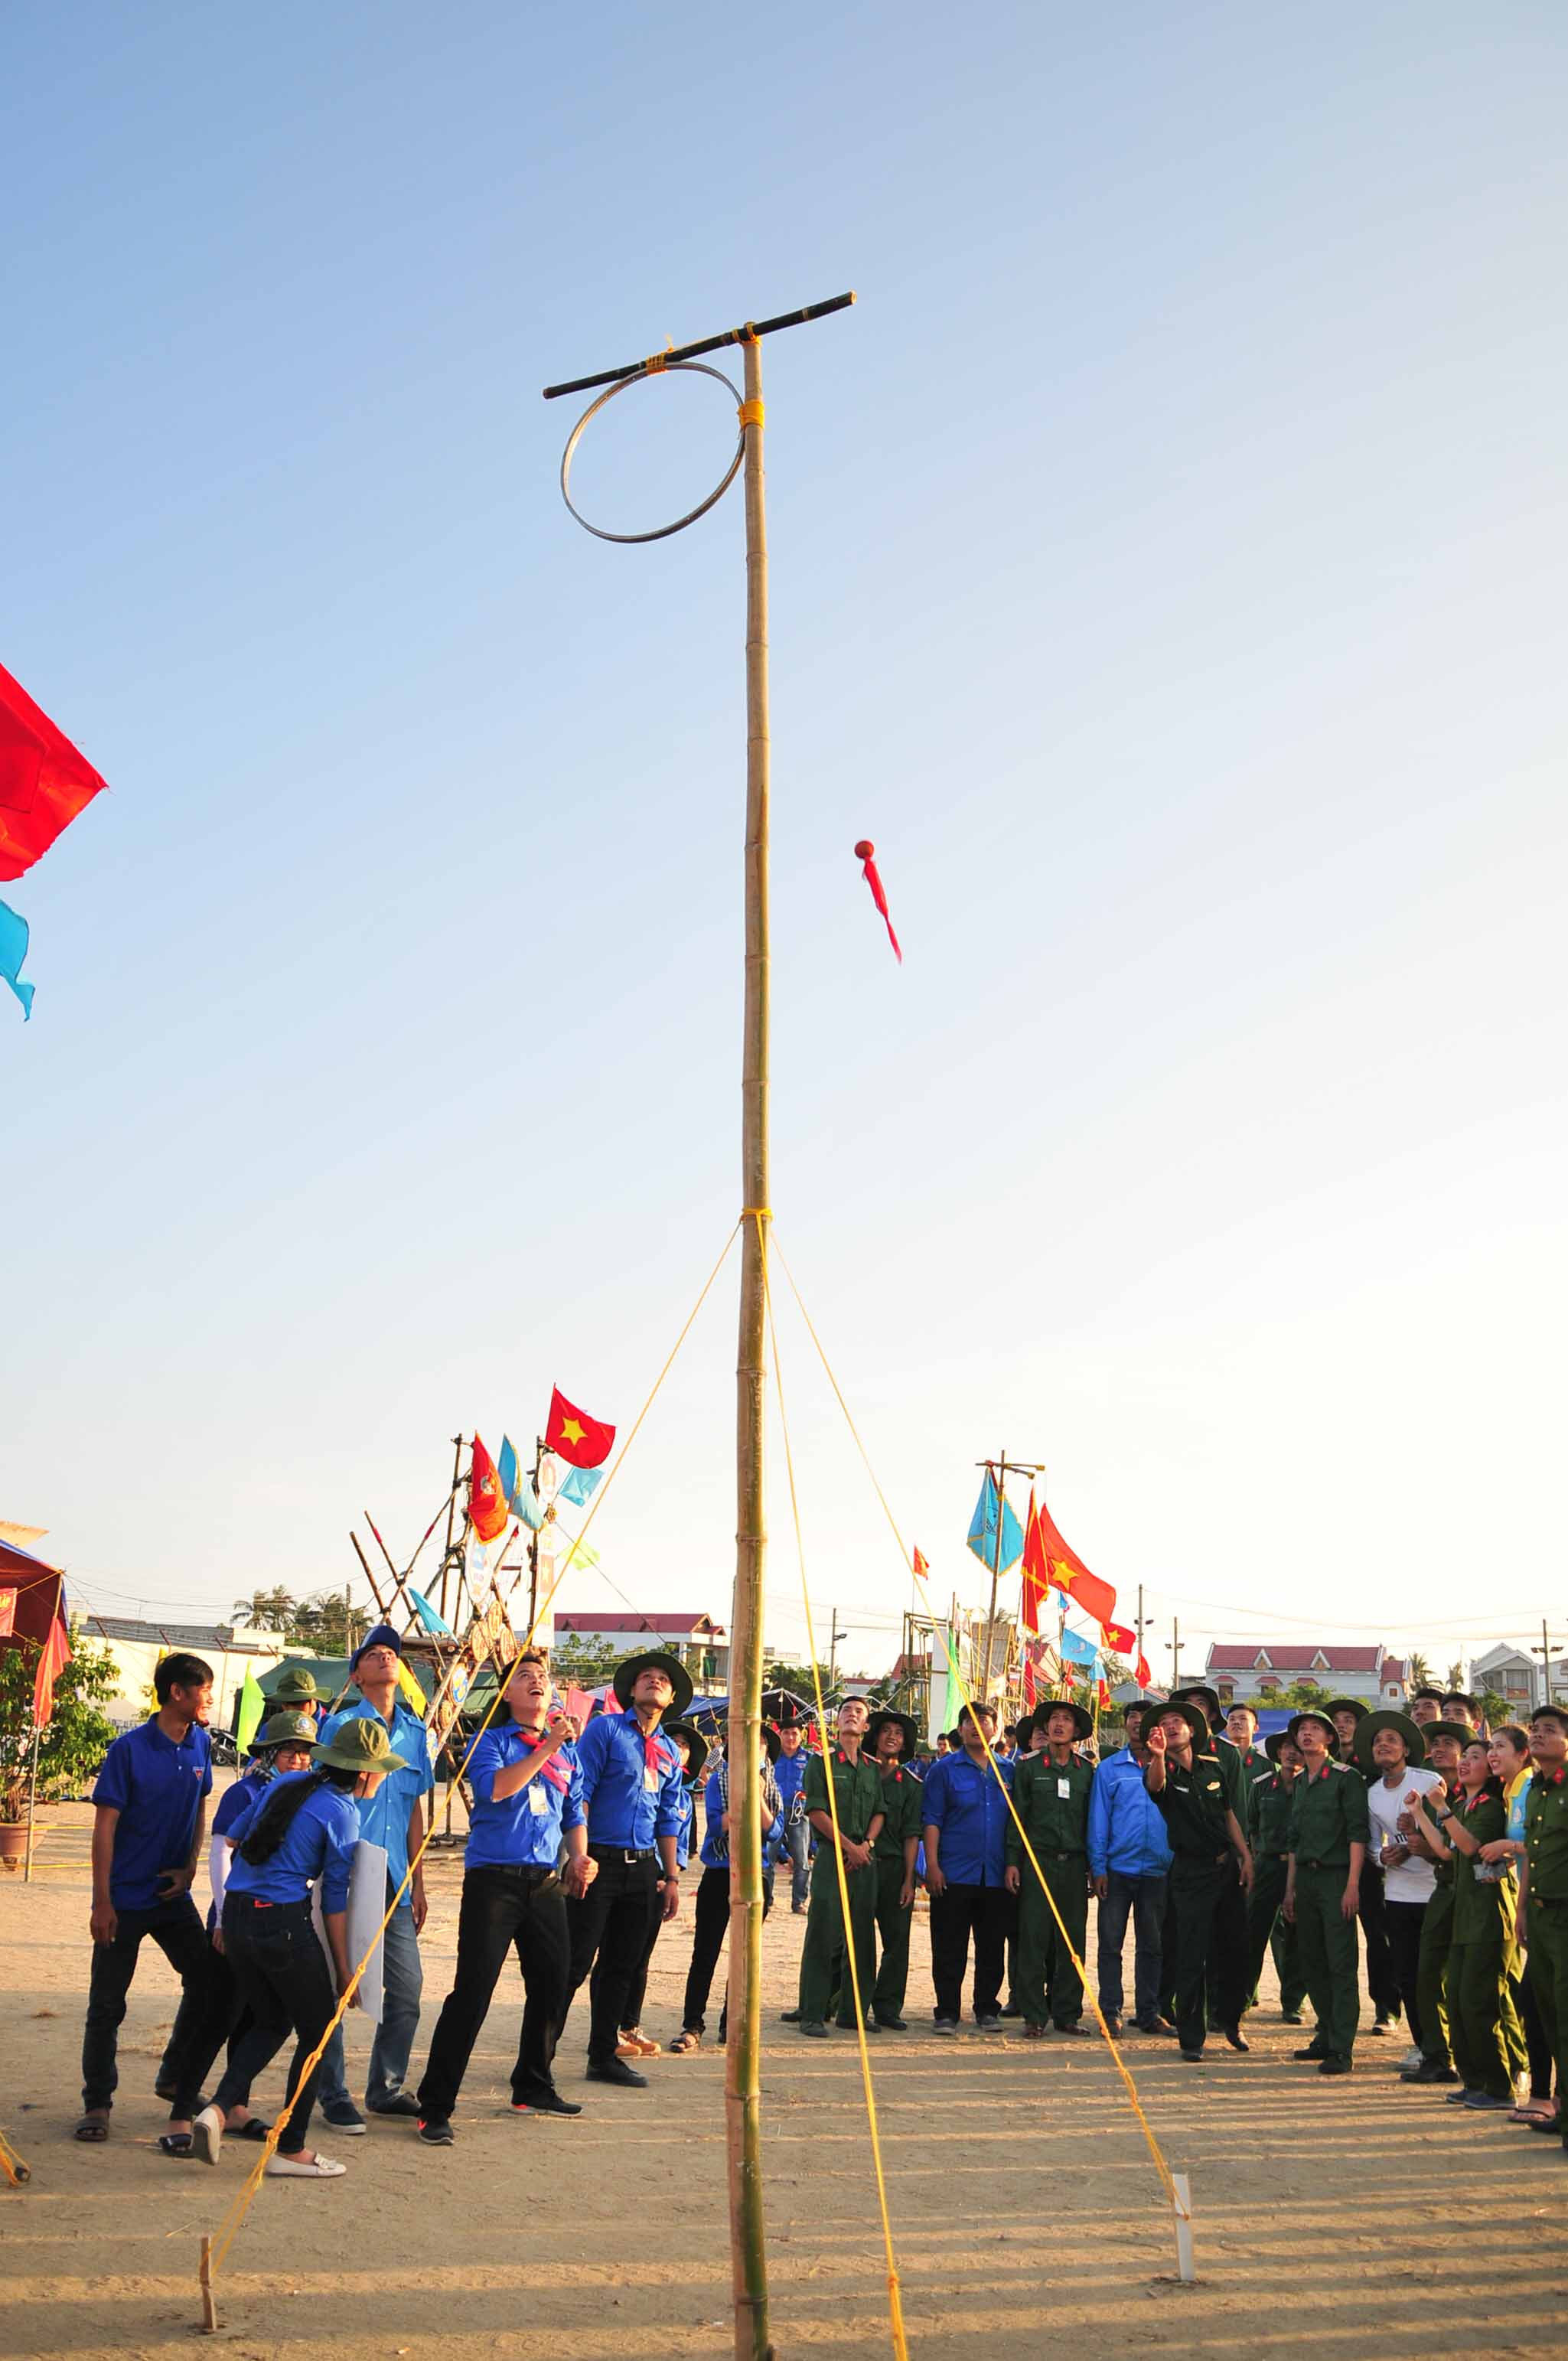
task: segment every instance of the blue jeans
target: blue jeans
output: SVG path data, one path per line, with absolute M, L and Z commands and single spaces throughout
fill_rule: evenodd
M 406 1899 L 393 1914 L 385 1932 L 382 2015 L 372 2043 L 366 2088 L 366 2104 L 374 2110 L 400 2094 L 406 2077 L 420 2015 L 422 1971 L 411 1905 Z M 321 2064 L 318 2097 L 323 2109 L 352 2104 L 345 2078 L 343 2028 L 341 2022 L 331 2037 Z M 387 1898 L 389 1903 L 393 1888 L 389 1879 Z
M 1123 1950 L 1129 1915 L 1133 1916 L 1135 1930 L 1135 2020 L 1146 2024 L 1157 2015 L 1160 1981 L 1162 1924 L 1167 1905 L 1168 1877 L 1164 1874 L 1134 1877 L 1110 1871 L 1105 1897 L 1099 1903 L 1097 1923 L 1098 1994 L 1101 2012 L 1108 2017 L 1123 2015 Z
M 808 1895 L 808 1863 L 812 1832 L 808 1819 L 803 1816 L 798 1824 L 788 1828 L 785 1834 L 783 1857 L 786 1854 L 792 1869 L 792 1903 L 797 1910 L 806 1906 Z

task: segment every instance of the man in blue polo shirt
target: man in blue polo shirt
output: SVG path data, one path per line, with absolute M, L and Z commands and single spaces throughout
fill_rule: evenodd
M 613 1693 L 622 1710 L 589 1720 L 576 1747 L 587 1828 L 589 1880 L 582 1898 L 568 1900 L 572 1941 L 568 2002 L 591 1970 L 587 2078 L 630 2087 L 645 2087 L 646 2078 L 617 2055 L 625 2008 L 658 1917 L 674 1918 L 680 1903 L 677 1839 L 683 1822 L 681 1760 L 674 1742 L 659 1733 L 662 1717 L 684 1715 L 694 1695 L 691 1677 L 677 1657 L 654 1649 L 623 1662 L 613 1676 Z
M 1134 2024 L 1145 2035 L 1171 2037 L 1174 2030 L 1159 2014 L 1163 1926 L 1168 1904 L 1171 1847 L 1162 1814 L 1146 1788 L 1141 1731 L 1146 1714 L 1157 1711 L 1155 1699 L 1137 1699 L 1125 1708 L 1126 1745 L 1105 1758 L 1095 1773 L 1088 1820 L 1089 1869 L 1099 1905 L 1097 1925 L 1098 1994 L 1101 2011 L 1113 2036 L 1123 2030 L 1123 1955 L 1129 1915 L 1135 1926 Z
M 936 1993 L 934 2032 L 955 2035 L 960 2019 L 962 1982 L 972 1936 L 974 1954 L 973 2010 L 977 2028 L 997 2030 L 1006 1939 L 1016 1918 L 1016 1902 L 1005 1887 L 1005 1836 L 1012 1820 L 1003 1789 L 1012 1790 L 1013 1765 L 987 1756 L 985 1741 L 997 1732 L 997 1714 L 989 1705 L 965 1705 L 959 1722 L 960 1751 L 945 1755 L 933 1765 L 923 1789 L 926 1882 L 930 1899 L 932 1972 Z
M 401 1639 L 389 1624 L 374 1626 L 350 1662 L 356 1692 L 320 1727 L 319 1742 L 325 1745 L 348 1719 L 378 1718 L 405 1767 L 380 1780 L 373 1795 L 357 1800 L 360 1840 L 384 1848 L 388 1862 L 387 1902 L 398 1892 L 424 1838 L 423 1799 L 435 1786 L 423 1723 L 399 1690 Z M 422 1868 L 415 1868 L 383 1937 L 383 2013 L 372 2044 L 366 2091 L 366 2109 L 374 2115 L 419 2118 L 419 2102 L 403 2089 L 420 2015 L 422 1973 L 418 1939 L 427 1909 Z M 341 2022 L 323 2052 L 320 2087 L 323 2116 L 339 2134 L 362 2135 L 366 2125 L 347 2090 Z
M 808 1756 L 805 1744 L 807 1725 L 792 1713 L 778 1723 L 781 1753 L 773 1772 L 784 1809 L 784 1822 L 781 1856 L 789 1859 L 792 1874 L 792 1905 L 795 1915 L 806 1915 L 812 1833 L 801 1794 Z
M 142 1939 L 150 1935 L 182 1980 L 184 2034 L 164 2059 L 172 2088 L 170 2122 L 158 2144 L 166 2155 L 188 2155 L 197 2089 L 190 2070 L 196 2057 L 214 2055 L 225 2026 L 207 2048 L 209 2003 L 226 2019 L 226 1995 L 217 1995 L 209 1936 L 189 1894 L 203 1842 L 206 1798 L 212 1789 L 211 1744 L 206 1727 L 212 1702 L 213 1668 L 195 1655 L 177 1652 L 163 1658 L 154 1670 L 157 1716 L 112 1742 L 93 1790 L 92 1938 L 94 1946 L 82 2052 L 83 2113 L 74 2135 L 86 2143 L 106 2139 L 117 2074 L 117 2037 Z

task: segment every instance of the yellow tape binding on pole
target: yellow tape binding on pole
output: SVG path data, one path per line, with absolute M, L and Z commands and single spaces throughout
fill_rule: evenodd
M 761 398 L 744 400 L 739 407 L 738 417 L 742 430 L 751 425 L 763 426 L 766 408 Z

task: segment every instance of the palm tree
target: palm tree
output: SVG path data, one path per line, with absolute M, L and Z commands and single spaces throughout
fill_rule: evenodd
M 269 1590 L 258 1590 L 248 1597 L 235 1600 L 232 1611 L 237 1624 L 276 1631 L 287 1634 L 291 1629 L 297 1610 L 295 1599 L 286 1588 L 280 1586 Z
M 1432 1674 L 1428 1659 L 1419 1652 L 1411 1652 L 1408 1665 L 1408 1686 L 1411 1692 L 1420 1687 L 1434 1686 Z

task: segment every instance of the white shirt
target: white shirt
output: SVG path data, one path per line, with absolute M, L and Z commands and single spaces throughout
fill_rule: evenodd
M 1434 1772 L 1406 1766 L 1391 1788 L 1379 1773 L 1366 1791 L 1375 1859 L 1380 1860 L 1384 1845 L 1403 1841 L 1398 1828 L 1398 1816 L 1405 1808 L 1404 1797 L 1413 1790 L 1426 1796 L 1445 1784 Z M 1422 1905 L 1430 1899 L 1435 1888 L 1435 1869 L 1431 1861 L 1413 1856 L 1407 1861 L 1385 1872 L 1385 1892 L 1387 1901 Z

